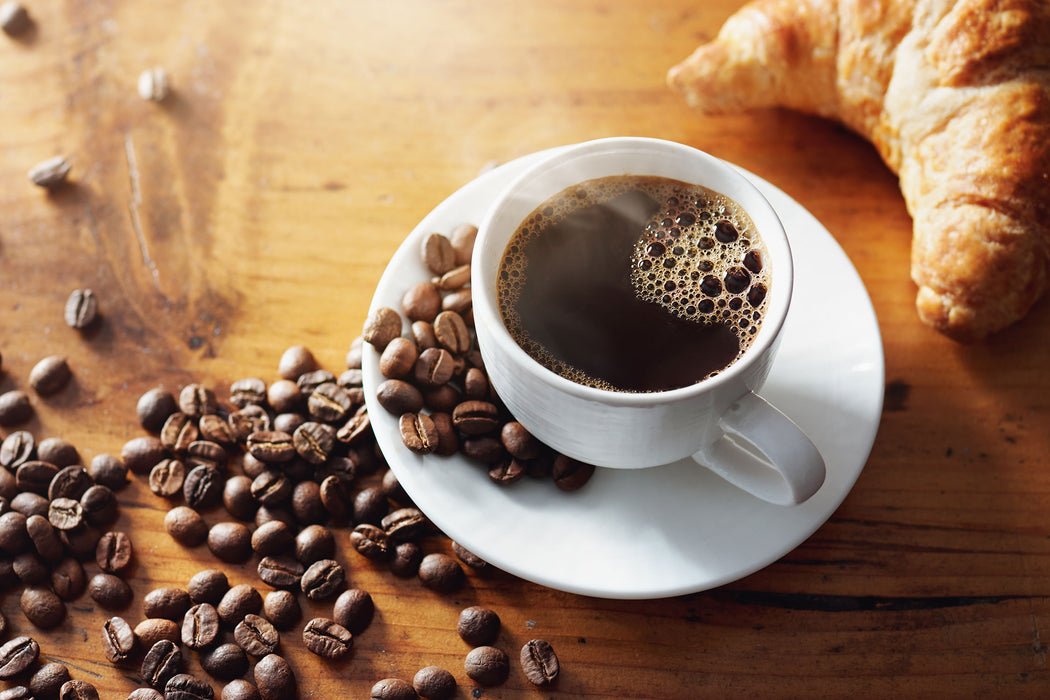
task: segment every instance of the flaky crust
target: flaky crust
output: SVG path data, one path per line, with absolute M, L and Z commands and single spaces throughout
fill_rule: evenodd
M 839 120 L 871 141 L 898 179 L 914 224 L 912 277 L 918 286 L 917 307 L 923 322 L 962 342 L 980 339 L 1022 318 L 1050 283 L 1050 1 L 1035 0 L 757 0 L 730 17 L 716 39 L 670 70 L 667 81 L 695 108 L 712 114 L 781 105 Z

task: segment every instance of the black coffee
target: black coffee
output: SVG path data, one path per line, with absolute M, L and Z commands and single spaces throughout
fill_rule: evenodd
M 769 276 L 766 251 L 750 218 L 737 203 L 709 189 L 666 178 L 645 176 L 614 176 L 591 180 L 565 190 L 541 205 L 524 221 L 509 241 L 499 268 L 497 295 L 503 321 L 518 344 L 549 369 L 577 383 L 624 392 L 652 392 L 687 386 L 714 375 L 731 365 L 751 344 L 764 315 Z

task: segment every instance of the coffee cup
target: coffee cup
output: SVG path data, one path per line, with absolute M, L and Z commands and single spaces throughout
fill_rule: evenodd
M 788 237 L 774 209 L 756 187 L 728 163 L 686 145 L 656 139 L 625 137 L 601 139 L 561 148 L 529 167 L 497 196 L 479 226 L 472 259 L 473 314 L 479 347 L 493 388 L 516 419 L 543 443 L 570 457 L 600 467 L 630 469 L 653 467 L 689 458 L 760 499 L 785 506 L 804 502 L 819 490 L 825 479 L 825 464 L 817 448 L 791 420 L 761 397 L 761 387 L 771 368 L 791 299 L 793 270 Z M 676 181 L 712 192 L 745 212 L 761 245 L 762 273 L 769 284 L 762 286 L 761 305 L 750 311 L 747 302 L 733 302 L 748 327 L 733 329 L 741 339 L 739 354 L 708 376 L 679 387 L 640 391 L 584 382 L 541 361 L 514 338 L 502 313 L 498 279 L 507 260 L 509 243 L 543 204 L 583 183 L 622 176 Z M 670 351 L 678 343 L 672 335 L 663 343 Z M 602 346 L 588 350 L 601 354 Z

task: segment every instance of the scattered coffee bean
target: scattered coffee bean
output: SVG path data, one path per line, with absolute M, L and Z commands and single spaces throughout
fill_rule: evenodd
M 467 654 L 464 665 L 465 673 L 474 681 L 483 686 L 494 686 L 502 684 L 507 678 L 509 674 L 509 659 L 506 653 L 494 646 L 480 646 L 473 649 Z
M 65 183 L 71 168 L 70 164 L 63 156 L 55 156 L 39 163 L 31 168 L 28 173 L 29 179 L 37 186 L 48 189 L 56 188 Z
M 412 685 L 405 680 L 394 678 L 387 678 L 379 681 L 372 686 L 370 693 L 370 700 L 416 700 L 418 697 Z
M 35 626 L 41 629 L 51 629 L 58 626 L 65 619 L 66 613 L 65 605 L 59 596 L 48 588 L 31 586 L 23 589 L 20 599 L 20 607 L 27 620 Z
M 190 608 L 183 616 L 180 637 L 183 644 L 188 648 L 198 650 L 209 647 L 218 639 L 220 632 L 220 619 L 216 607 L 208 603 L 199 603 Z
M 247 615 L 258 613 L 262 605 L 262 597 L 257 590 L 247 584 L 240 584 L 232 587 L 225 593 L 216 608 L 220 619 L 229 626 L 234 626 Z
M 422 257 L 425 265 L 430 272 L 435 275 L 441 275 L 456 266 L 456 252 L 449 238 L 441 233 L 432 233 L 425 237 L 422 247 Z
M 331 559 L 322 559 L 311 564 L 303 574 L 300 583 L 301 589 L 308 599 L 315 601 L 325 600 L 335 595 L 343 585 L 345 581 L 345 572 L 341 564 Z
M 526 643 L 522 648 L 520 654 L 520 660 L 523 671 L 529 682 L 538 687 L 549 687 L 557 680 L 560 670 L 558 657 L 548 641 L 540 639 L 534 639 Z
M 554 461 L 552 477 L 557 487 L 564 491 L 574 491 L 580 489 L 589 481 L 595 470 L 594 466 L 575 460 L 560 454 Z
M 0 30 L 12 37 L 18 36 L 26 31 L 32 23 L 28 13 L 24 6 L 15 0 L 9 0 L 0 5 Z
M 275 590 L 266 594 L 263 603 L 263 616 L 272 623 L 275 628 L 282 631 L 290 629 L 299 622 L 302 616 L 302 612 L 296 595 L 288 590 Z
M 275 654 L 270 654 L 257 662 L 253 671 L 254 681 L 262 700 L 288 700 L 297 696 L 297 684 L 293 670 L 284 658 Z
M 169 416 L 178 411 L 178 405 L 173 394 L 159 387 L 155 387 L 143 393 L 136 404 L 136 412 L 140 425 L 147 430 L 153 432 L 159 432 Z
M 251 533 L 247 526 L 238 522 L 221 522 L 212 526 L 207 535 L 207 544 L 210 551 L 220 560 L 229 563 L 240 563 L 248 560 L 252 554 L 251 543 Z
M 278 363 L 278 373 L 283 379 L 296 380 L 300 375 L 317 369 L 317 362 L 312 352 L 306 346 L 291 346 L 284 351 Z
M 83 523 L 83 508 L 80 502 L 69 498 L 58 498 L 50 502 L 48 513 L 48 520 L 56 529 L 67 531 L 75 529 Z M 20 471 L 34 463 L 30 462 L 20 468 Z
M 133 551 L 132 542 L 126 533 L 118 531 L 105 532 L 98 542 L 95 555 L 96 562 L 104 572 L 119 573 L 128 568 L 132 560 Z
M 399 417 L 399 430 L 402 442 L 413 454 L 422 455 L 430 454 L 436 451 L 439 441 L 439 436 L 436 425 L 429 415 L 422 413 L 405 413 Z
M 455 559 L 445 553 L 432 553 L 426 555 L 420 563 L 419 572 L 419 577 L 424 586 L 439 593 L 451 593 L 460 589 L 464 582 L 465 576 L 463 570 Z
M 287 462 L 294 458 L 297 454 L 291 435 L 282 431 L 264 430 L 251 433 L 246 439 L 246 446 L 249 453 L 255 458 L 267 463 L 280 463 Z
M 452 673 L 443 668 L 436 666 L 429 666 L 421 669 L 414 675 L 412 684 L 417 695 L 424 700 L 449 700 L 455 693 L 457 686 L 455 679 Z
M 421 547 L 416 542 L 408 541 L 395 544 L 389 563 L 389 568 L 394 575 L 404 578 L 409 578 L 418 575 L 419 566 L 424 555 Z
M 304 566 L 297 560 L 289 556 L 278 556 L 267 556 L 261 559 L 257 567 L 257 572 L 261 580 L 268 585 L 276 589 L 286 589 L 299 588 L 305 571 Z
M 211 676 L 222 680 L 232 680 L 240 677 L 248 670 L 249 662 L 244 650 L 236 644 L 230 643 L 223 643 L 202 652 L 200 656 L 201 667 Z
M 295 557 L 302 563 L 307 566 L 322 559 L 330 559 L 335 553 L 335 540 L 330 530 L 326 526 L 314 524 L 303 528 L 295 538 Z
M 64 683 L 60 689 L 59 696 L 59 700 L 99 700 L 100 696 L 96 688 L 91 684 L 86 681 L 76 679 L 72 679 Z
M 59 692 L 63 684 L 72 679 L 66 665 L 56 662 L 48 662 L 40 666 L 29 679 L 28 688 L 32 696 L 38 700 L 47 700 L 58 697 Z
M 141 436 L 130 440 L 123 445 L 120 457 L 129 470 L 135 473 L 142 474 L 148 474 L 149 470 L 161 460 L 167 457 L 166 447 L 159 438 L 152 436 Z
M 353 588 L 344 591 L 338 597 L 333 607 L 333 620 L 344 627 L 352 634 L 360 634 L 368 627 L 374 617 L 375 607 L 372 598 L 365 590 Z
M 64 547 L 54 528 L 44 515 L 32 514 L 27 517 L 25 525 L 27 533 L 35 550 L 43 560 L 53 563 L 61 560 L 65 555 Z
M 62 560 L 51 569 L 51 585 L 56 594 L 65 601 L 73 600 L 80 597 L 87 585 L 86 575 L 82 565 L 74 558 L 69 557 Z
M 130 603 L 133 596 L 132 589 L 124 580 L 112 574 L 106 573 L 99 573 L 91 578 L 88 585 L 89 596 L 101 607 L 107 610 L 119 610 L 127 607 Z
M 183 497 L 187 506 L 197 511 L 206 510 L 217 505 L 221 502 L 224 485 L 224 477 L 220 470 L 213 465 L 203 464 L 198 464 L 187 473 L 183 483 Z
M 480 606 L 470 606 L 461 611 L 457 625 L 457 632 L 464 641 L 474 647 L 492 645 L 497 639 L 501 625 L 500 619 L 496 613 L 490 609 Z
M 189 674 L 180 673 L 173 676 L 165 683 L 164 690 L 165 700 L 212 700 L 214 696 L 214 690 L 208 683 Z
M 67 359 L 63 356 L 54 355 L 43 358 L 32 369 L 29 376 L 29 384 L 40 396 L 47 396 L 56 393 L 66 386 L 72 375 Z
M 186 506 L 177 506 L 169 511 L 165 516 L 164 522 L 166 531 L 178 543 L 187 547 L 195 547 L 205 542 L 208 535 L 208 527 L 202 516 L 195 510 Z
M 182 620 L 192 603 L 189 593 L 185 590 L 175 587 L 161 587 L 149 591 L 143 598 L 143 613 L 148 618 L 162 618 L 172 620 Z
M 391 340 L 401 335 L 402 327 L 402 319 L 398 312 L 388 307 L 380 307 L 371 312 L 363 328 L 362 335 L 363 340 L 369 343 L 381 352 Z
M 187 588 L 192 604 L 208 603 L 214 606 L 218 604 L 229 589 L 229 584 L 227 576 L 223 571 L 215 569 L 201 570 L 189 580 Z
M 9 434 L 0 444 L 0 466 L 9 471 L 13 471 L 22 464 L 33 458 L 36 448 L 36 441 L 32 434 L 25 430 L 18 430 Z
M 379 527 L 367 523 L 363 523 L 356 526 L 351 534 L 351 543 L 355 550 L 367 558 L 375 560 L 384 559 L 391 554 L 393 545 L 385 531 Z
M 0 426 L 10 426 L 25 423 L 33 414 L 33 409 L 28 395 L 20 390 L 10 390 L 0 395 Z
M 259 615 L 249 614 L 235 626 L 234 633 L 235 641 L 247 654 L 259 658 L 275 652 L 280 640 L 278 631 L 269 621 Z
M 260 700 L 261 696 L 256 686 L 248 681 L 241 679 L 230 681 L 223 689 L 221 695 L 221 700 Z
M 103 623 L 102 630 L 102 643 L 104 654 L 110 662 L 116 664 L 126 662 L 134 652 L 136 647 L 136 635 L 130 624 L 122 617 L 112 617 Z
M 0 647 L 0 679 L 9 680 L 16 677 L 31 666 L 38 658 L 40 650 L 38 643 L 29 636 L 18 636 L 9 640 Z
M 187 471 L 184 463 L 176 458 L 160 460 L 150 471 L 148 477 L 148 486 L 155 495 L 165 498 L 173 498 L 183 493 L 184 482 Z
M 77 456 L 74 448 L 73 463 L 67 466 L 61 467 L 49 483 L 47 497 L 52 500 L 59 497 L 63 497 L 75 499 L 80 499 L 89 488 L 94 485 L 94 481 L 85 469 L 76 463 Z M 61 462 L 53 455 L 48 458 L 42 458 L 59 467 Z M 40 446 L 44 446 L 47 441 L 43 441 Z
M 339 660 L 349 655 L 353 646 L 353 638 L 350 632 L 343 626 L 328 618 L 314 618 L 305 624 L 302 634 L 303 643 L 309 651 L 327 660 Z
M 178 644 L 181 640 L 181 628 L 179 622 L 170 619 L 160 618 L 147 618 L 138 623 L 133 629 L 135 636 L 143 648 L 149 649 L 158 641 L 165 639 Z

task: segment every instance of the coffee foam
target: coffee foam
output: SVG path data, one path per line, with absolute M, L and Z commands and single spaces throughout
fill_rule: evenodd
M 641 191 L 660 205 L 646 224 L 634 248 L 630 269 L 631 281 L 637 297 L 658 305 L 678 317 L 701 324 L 720 324 L 730 327 L 739 340 L 738 360 L 751 346 L 765 312 L 770 284 L 769 256 L 749 215 L 730 198 L 704 187 L 662 177 L 625 175 L 600 178 L 572 186 L 543 203 L 518 227 L 505 252 L 499 269 L 498 298 L 502 319 L 517 343 L 545 366 L 575 382 L 606 389 L 616 389 L 563 364 L 526 335 L 514 310 L 528 274 L 527 243 L 578 209 L 607 203 L 630 190 Z

